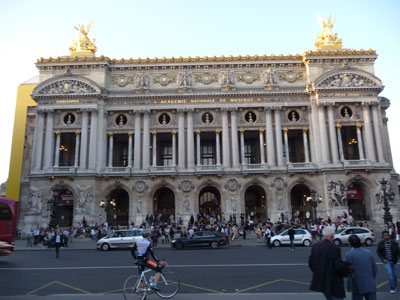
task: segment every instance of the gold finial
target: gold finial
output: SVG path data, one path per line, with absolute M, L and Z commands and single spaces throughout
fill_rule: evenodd
M 74 40 L 72 45 L 69 47 L 70 53 L 70 55 L 79 55 L 81 56 L 94 55 L 97 50 L 97 48 L 94 43 L 95 39 L 92 40 L 92 41 L 88 38 L 88 34 L 93 23 L 93 21 L 86 26 L 82 25 L 74 26 L 74 27 L 78 32 L 78 40 Z
M 253 122 L 253 116 L 252 112 L 249 112 L 249 122 Z
M 296 113 L 293 111 L 292 110 L 291 116 L 291 120 L 292 122 L 297 121 L 296 117 Z
M 123 126 L 124 124 L 124 120 L 122 114 L 119 119 L 119 126 Z
M 69 126 L 72 122 L 72 116 L 70 113 L 67 118 L 67 123 Z
M 317 18 L 319 22 L 322 29 L 322 33 L 320 35 L 316 35 L 315 47 L 318 49 L 326 50 L 333 49 L 342 49 L 342 40 L 338 39 L 338 35 L 332 31 L 335 23 L 335 16 L 334 14 L 331 21 L 331 17 L 324 19 L 318 14 L 317 13 Z

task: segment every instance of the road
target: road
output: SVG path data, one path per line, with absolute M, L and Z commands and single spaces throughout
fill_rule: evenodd
M 306 264 L 311 248 L 297 247 L 295 252 L 290 251 L 285 247 L 268 249 L 264 246 L 244 246 L 215 249 L 191 249 L 180 251 L 167 248 L 156 249 L 156 253 L 161 257 L 165 257 L 169 264 L 168 268 L 177 273 L 181 280 L 181 293 L 285 293 L 289 291 L 293 293 L 307 293 L 312 274 Z M 19 295 L 35 295 L 72 294 L 121 293 L 124 279 L 137 271 L 129 251 L 122 250 L 105 252 L 93 250 L 61 250 L 60 258 L 56 259 L 54 251 L 16 251 L 12 256 L 0 258 L 0 295 L 4 296 Z M 388 288 L 385 274 L 382 265 L 378 265 L 378 274 L 377 281 L 378 291 L 386 292 Z M 350 249 L 342 247 L 342 256 Z

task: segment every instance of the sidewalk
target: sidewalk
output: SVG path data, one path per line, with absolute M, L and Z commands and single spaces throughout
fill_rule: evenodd
M 177 300 L 185 300 L 189 299 L 194 300 L 232 300 L 279 300 L 283 299 L 288 300 L 323 300 L 326 298 L 320 293 L 267 293 L 259 294 L 248 293 L 236 294 L 228 293 L 224 294 L 178 294 L 171 299 Z M 91 295 L 81 294 L 66 294 L 62 295 L 34 296 L 16 296 L 2 297 L 1 300 L 38 300 L 36 299 L 45 300 L 67 300 L 71 299 L 76 300 L 91 300 L 95 299 L 104 300 L 119 300 L 124 299 L 123 294 L 95 294 Z M 399 299 L 399 294 L 381 293 L 377 293 L 377 299 L 382 300 Z M 151 294 L 146 297 L 147 300 L 160 299 L 157 295 Z M 346 300 L 351 300 L 351 294 L 347 294 Z
M 69 244 L 67 248 L 63 248 L 63 250 L 96 250 L 96 242 L 91 240 L 90 238 L 75 238 L 73 242 Z M 263 239 L 257 241 L 256 236 L 253 232 L 249 237 L 245 239 L 241 238 L 231 241 L 233 240 L 228 241 L 231 243 L 227 246 L 229 247 L 252 246 L 266 246 Z M 36 245 L 32 247 L 27 247 L 27 240 L 15 240 L 15 251 L 35 251 L 42 250 L 44 251 L 49 250 L 54 251 L 54 248 L 49 248 L 40 244 Z M 172 246 L 169 244 L 161 244 L 161 238 L 156 248 L 169 248 Z

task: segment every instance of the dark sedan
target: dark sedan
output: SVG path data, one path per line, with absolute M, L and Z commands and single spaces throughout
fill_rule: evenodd
M 207 231 L 202 231 L 194 233 L 191 237 L 183 238 L 179 238 L 172 240 L 172 247 L 181 250 L 187 247 L 210 247 L 216 249 L 221 246 L 227 245 L 228 241 L 228 237 L 226 236 L 220 235 L 216 233 Z

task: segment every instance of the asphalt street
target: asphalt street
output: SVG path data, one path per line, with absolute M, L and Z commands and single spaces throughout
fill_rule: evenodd
M 299 247 L 293 252 L 286 247 L 267 249 L 263 244 L 254 246 L 228 247 L 217 249 L 190 249 L 181 251 L 168 248 L 155 249 L 158 256 L 167 260 L 169 264 L 168 269 L 177 273 L 181 281 L 180 295 L 207 294 L 264 294 L 295 293 L 302 294 L 309 293 L 309 284 L 312 274 L 308 268 L 307 261 L 311 248 Z M 123 250 L 105 252 L 93 250 L 75 250 L 71 251 L 61 249 L 60 258 L 56 259 L 54 251 L 16 251 L 12 256 L 0 258 L 0 297 L 18 295 L 36 295 L 40 296 L 60 294 L 121 294 L 125 278 L 138 272 L 129 251 Z M 378 264 L 378 276 L 376 280 L 378 291 L 386 294 L 388 290 L 387 280 L 382 265 Z M 342 257 L 350 249 L 342 247 Z M 370 249 L 375 253 L 375 246 Z

